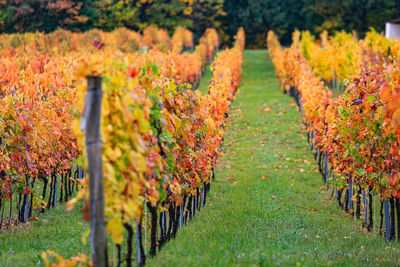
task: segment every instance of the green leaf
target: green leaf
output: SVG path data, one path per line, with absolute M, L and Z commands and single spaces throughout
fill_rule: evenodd
M 359 169 L 358 171 L 357 169 L 357 174 L 361 175 L 362 176 L 366 175 L 366 173 L 367 173 L 365 169 Z
M 158 75 L 159 74 L 159 70 L 157 64 L 155 64 L 151 66 L 152 73 L 155 75 Z
M 367 101 L 370 103 L 371 103 L 376 100 L 376 97 L 372 95 L 370 95 L 367 97 Z

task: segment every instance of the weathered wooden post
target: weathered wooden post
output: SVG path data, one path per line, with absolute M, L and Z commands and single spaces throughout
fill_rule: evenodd
M 353 183 L 349 181 L 348 183 L 349 187 L 348 192 L 348 196 L 349 210 L 350 212 L 353 208 L 353 203 L 352 199 L 353 195 Z
M 368 212 L 367 201 L 365 189 L 363 187 L 362 192 L 363 201 L 364 209 L 364 222 L 366 226 L 368 223 Z
M 179 228 L 182 228 L 184 223 L 184 203 L 182 203 L 179 207 L 180 211 L 179 224 Z
M 54 184 L 54 196 L 53 203 L 55 207 L 57 204 L 57 177 L 55 174 L 54 179 L 55 177 Z
M 206 203 L 204 202 L 205 196 L 205 187 L 204 183 L 202 183 L 201 188 L 201 198 L 200 205 L 204 205 Z
M 28 194 L 26 194 L 24 195 L 25 201 L 24 199 L 25 204 L 24 211 L 24 222 L 27 222 L 29 218 L 29 201 L 28 201 L 29 199 Z M 32 199 L 32 196 L 31 197 Z
M 87 76 L 87 92 L 85 102 L 85 106 L 83 115 L 81 119 L 81 129 L 83 129 L 85 133 L 85 143 L 88 160 L 89 184 L 89 206 L 90 226 L 91 232 L 90 234 L 91 254 L 93 266 L 99 267 L 103 267 L 107 266 L 106 232 L 105 224 L 104 205 L 104 186 L 102 166 L 102 148 L 100 130 L 101 104 L 102 100 L 102 78 L 99 76 Z
M 142 224 L 141 220 L 137 222 L 137 232 L 136 230 L 137 236 L 137 244 L 136 242 L 137 250 L 137 265 L 140 266 L 144 266 L 146 261 L 146 258 L 142 243 Z
M 311 149 L 313 152 L 315 148 L 314 144 L 314 141 L 315 133 L 313 129 L 311 135 L 311 139 L 312 145 Z
M 387 240 L 390 240 L 391 234 L 390 214 L 389 207 L 389 202 L 390 201 L 386 200 L 384 202 L 384 212 L 385 220 L 384 218 L 385 226 L 385 236 Z
M 328 151 L 326 151 L 325 154 L 324 160 L 325 164 L 324 168 L 325 180 L 326 187 L 328 188 L 329 184 L 329 166 L 328 155 Z

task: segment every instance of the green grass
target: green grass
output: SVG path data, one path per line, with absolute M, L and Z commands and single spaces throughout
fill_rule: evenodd
M 306 139 L 299 112 L 289 96 L 283 95 L 266 52 L 262 51 L 246 51 L 242 82 L 238 96 L 233 104 L 226 130 L 222 161 L 216 170 L 216 180 L 212 185 L 207 204 L 190 223 L 178 232 L 177 238 L 169 242 L 154 259 L 148 260 L 149 266 L 209 266 L 256 265 L 265 266 L 275 265 L 292 266 L 297 264 L 309 266 L 322 265 L 351 266 L 398 265 L 400 246 L 397 242 L 387 242 L 377 235 L 367 233 L 360 228 L 361 222 L 351 218 L 341 211 L 326 189 L 320 189 L 322 181 Z M 0 266 L 42 266 L 41 252 L 50 249 L 67 258 L 83 253 L 89 254 L 88 244 L 84 245 L 81 240 L 82 235 L 88 228 L 81 218 L 80 206 L 67 214 L 63 204 L 40 216 L 40 221 L 18 226 L 12 231 L 0 232 Z M 199 89 L 206 92 L 212 73 L 208 70 L 202 80 Z M 115 258 L 115 249 L 110 245 L 110 258 Z M 377 221 L 379 206 L 375 205 L 375 225 Z M 149 244 L 146 240 L 146 250 Z
M 319 189 L 323 183 L 307 142 L 301 120 L 301 116 L 290 97 L 282 94 L 274 74 L 274 67 L 267 57 L 266 51 L 246 51 L 244 64 L 243 79 L 239 94 L 232 107 L 230 118 L 225 136 L 222 161 L 216 171 L 216 182 L 212 185 L 208 203 L 189 225 L 180 230 L 176 239 L 168 243 L 158 255 L 149 262 L 149 266 L 243 266 L 256 265 L 267 266 L 274 265 L 291 266 L 295 265 L 316 266 L 326 265 L 341 266 L 391 266 L 399 264 L 400 248 L 398 242 L 388 242 L 379 236 L 365 232 L 360 226 L 361 222 L 353 219 L 341 211 L 326 189 Z
M 65 205 L 60 205 L 54 208 L 40 216 L 40 221 L 35 221 L 25 224 L 21 224 L 5 232 L 0 232 L 0 266 L 42 266 L 45 264 L 40 256 L 42 251 L 51 250 L 56 252 L 65 258 L 69 258 L 76 255 L 80 252 L 84 252 L 88 254 L 90 250 L 88 244 L 84 245 L 81 240 L 82 234 L 88 227 L 87 223 L 82 220 L 82 215 L 80 211 L 81 203 L 70 212 L 65 212 Z
M 213 73 L 212 72 L 210 69 L 210 66 L 212 65 L 207 65 L 205 70 L 200 80 L 200 82 L 198 88 L 198 89 L 202 94 L 203 95 L 208 93 L 208 87 L 212 78 Z

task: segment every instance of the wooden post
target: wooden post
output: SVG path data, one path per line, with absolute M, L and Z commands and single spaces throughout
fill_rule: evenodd
M 53 202 L 55 207 L 57 204 L 57 176 L 55 176 L 54 187 L 54 197 Z
M 28 202 L 29 198 L 29 194 L 25 194 L 24 196 L 25 200 L 24 215 L 24 222 L 27 222 L 29 218 L 29 200 Z M 32 196 L 31 197 L 32 199 Z
M 312 146 L 311 150 L 314 151 L 315 147 L 314 144 L 314 140 L 315 134 L 313 129 L 312 131 L 311 138 Z
M 348 192 L 348 196 L 349 210 L 352 210 L 353 208 L 353 203 L 352 199 L 353 195 L 353 186 L 352 182 L 348 182 L 349 186 Z
M 387 240 L 389 240 L 391 235 L 390 230 L 391 230 L 390 223 L 389 203 L 388 201 L 389 200 L 385 200 L 384 203 L 384 212 L 385 220 L 384 218 L 385 224 L 385 231 L 386 235 L 385 236 Z
M 205 189 L 204 183 L 202 183 L 201 188 L 201 198 L 200 205 L 204 205 L 205 203 L 204 204 L 205 191 L 204 193 Z
M 84 113 L 81 119 L 81 129 L 83 129 L 85 133 L 85 145 L 87 150 L 89 178 L 89 205 L 90 227 L 91 231 L 90 235 L 91 249 L 91 253 L 93 266 L 99 267 L 103 267 L 107 266 L 107 260 L 106 235 L 104 211 L 104 187 L 102 167 L 102 148 L 100 130 L 101 104 L 102 98 L 102 89 L 101 84 L 102 80 L 100 76 L 87 76 L 87 93 L 85 103 Z
M 140 266 L 144 266 L 146 261 L 146 259 L 142 243 L 142 223 L 140 220 L 137 224 L 137 232 L 136 230 L 137 236 L 137 244 L 136 242 L 137 248 L 137 265 Z
M 363 201 L 364 209 L 364 220 L 366 226 L 368 223 L 368 212 L 367 201 L 365 189 L 363 187 L 362 192 Z
M 179 224 L 179 228 L 182 228 L 184 223 L 184 203 L 182 203 L 179 207 L 180 211 Z
M 328 189 L 329 181 L 328 183 L 329 177 L 329 166 L 328 157 L 328 153 L 326 150 L 324 159 L 325 163 L 325 167 L 324 165 L 325 169 L 324 167 L 325 181 L 326 186 Z

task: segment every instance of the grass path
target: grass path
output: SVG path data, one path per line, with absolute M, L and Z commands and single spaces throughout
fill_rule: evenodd
M 208 93 L 208 87 L 210 84 L 212 77 L 213 73 L 210 69 L 211 64 L 207 65 L 205 70 L 200 80 L 200 82 L 198 88 L 198 89 L 203 95 Z
M 318 265 L 355 266 L 367 265 L 392 266 L 399 265 L 400 247 L 397 242 L 389 243 L 379 236 L 366 233 L 359 226 L 360 222 L 354 220 L 341 211 L 325 189 L 320 189 L 322 180 L 311 152 L 309 151 L 300 115 L 292 99 L 282 93 L 275 77 L 272 63 L 267 58 L 267 51 L 246 51 L 243 72 L 243 79 L 238 96 L 232 107 L 230 118 L 232 121 L 227 124 L 223 149 L 224 155 L 216 171 L 216 182 L 213 183 L 207 205 L 188 225 L 178 232 L 177 238 L 168 243 L 155 258 L 149 261 L 149 265 L 160 266 L 219 266 L 280 265 L 287 266 L 300 265 L 313 266 Z
M 45 251 L 51 250 L 56 252 L 66 258 L 70 258 L 80 253 L 84 253 L 88 254 L 90 251 L 89 244 L 83 245 L 81 234 L 87 230 L 88 224 L 82 220 L 82 215 L 80 211 L 84 204 L 80 203 L 70 212 L 65 212 L 65 205 L 61 205 L 48 211 L 40 216 L 40 221 L 32 221 L 26 224 L 22 224 L 13 231 L 0 232 L 0 267 L 10 266 L 14 267 L 21 266 L 45 266 L 40 254 Z

